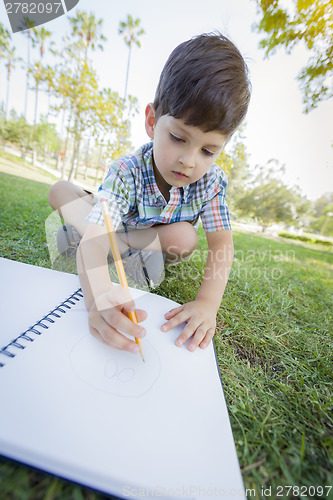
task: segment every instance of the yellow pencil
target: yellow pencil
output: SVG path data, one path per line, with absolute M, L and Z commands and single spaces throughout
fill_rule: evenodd
M 121 286 L 129 292 L 129 289 L 121 257 L 116 237 L 109 212 L 107 202 L 105 198 L 102 198 L 100 201 L 103 215 L 110 243 L 113 256 L 116 266 L 117 272 Z M 133 323 L 138 324 L 137 316 L 135 311 L 131 312 L 128 312 L 128 316 Z M 140 338 L 135 337 L 135 340 L 139 348 L 140 353 L 143 361 L 144 361 L 144 358 L 141 340 Z

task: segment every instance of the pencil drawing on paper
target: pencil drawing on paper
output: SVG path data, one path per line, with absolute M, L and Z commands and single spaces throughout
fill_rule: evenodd
M 123 382 L 129 382 L 133 380 L 134 380 L 135 374 L 135 369 L 131 368 L 122 368 L 120 371 L 118 368 L 118 362 L 114 359 L 110 359 L 110 360 L 105 366 L 105 376 L 108 378 L 118 377 L 119 380 Z
M 92 336 L 86 335 L 78 341 L 71 351 L 70 356 L 70 363 L 73 370 L 80 379 L 92 387 L 98 390 L 122 397 L 138 397 L 142 396 L 150 390 L 157 381 L 160 375 L 161 367 L 160 359 L 157 352 L 148 340 L 144 341 L 145 364 L 139 355 L 134 355 L 124 351 L 119 351 L 103 344 Z

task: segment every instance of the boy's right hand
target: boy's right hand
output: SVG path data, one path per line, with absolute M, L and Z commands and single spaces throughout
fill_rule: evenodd
M 139 322 L 144 321 L 148 314 L 143 310 L 135 309 L 135 304 L 129 293 L 123 288 L 119 286 L 114 286 L 107 292 L 105 292 L 96 298 L 88 313 L 88 322 L 91 333 L 99 340 L 106 344 L 121 350 L 126 350 L 133 353 L 139 353 L 138 346 L 133 338 L 133 341 L 127 338 L 123 333 L 127 334 L 133 337 L 145 337 L 146 332 L 142 326 L 134 324 L 128 317 L 128 312 L 132 312 L 135 310 Z

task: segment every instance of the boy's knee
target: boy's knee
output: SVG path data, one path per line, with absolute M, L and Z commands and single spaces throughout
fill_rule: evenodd
M 63 203 L 63 199 L 67 191 L 68 192 L 70 188 L 70 184 L 73 188 L 73 185 L 68 181 L 62 180 L 57 182 L 51 187 L 49 191 L 48 198 L 49 203 L 54 210 L 57 210 Z
M 197 232 L 193 225 L 192 224 L 187 222 L 182 222 L 183 225 L 181 229 L 182 234 L 183 246 L 184 248 L 188 250 L 188 255 L 192 254 L 193 252 L 196 248 L 198 243 L 198 239 Z
M 195 249 L 196 249 L 198 241 L 197 233 L 193 225 L 187 222 L 179 222 L 173 224 L 173 232 L 172 241 L 170 245 L 170 254 L 175 254 L 181 258 L 184 258 L 192 254 Z
M 67 204 L 72 202 L 78 199 L 83 198 L 89 199 L 89 204 L 92 205 L 95 203 L 93 195 L 68 181 L 62 180 L 55 183 L 51 188 L 48 195 L 48 200 L 51 206 L 55 210 L 59 210 Z

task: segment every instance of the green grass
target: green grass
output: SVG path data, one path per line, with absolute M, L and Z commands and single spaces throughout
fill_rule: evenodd
M 215 344 L 236 447 L 246 489 L 256 489 L 255 498 L 264 498 L 261 492 L 262 488 L 272 487 L 272 498 L 276 498 L 277 487 L 289 485 L 302 486 L 317 486 L 332 485 L 333 400 L 332 395 L 333 378 L 332 347 L 332 250 L 258 236 L 235 232 L 234 240 L 236 255 L 231 275 L 219 313 Z M 51 267 L 44 232 L 44 221 L 51 212 L 47 202 L 49 184 L 37 182 L 6 174 L 0 174 L 1 224 L 0 256 L 45 267 Z M 1 498 L 12 500 L 82 500 L 97 500 L 105 497 L 88 489 L 69 483 L 18 464 L 3 460 L 0 466 L 0 484 Z M 207 249 L 204 233 L 200 229 L 198 249 L 191 260 L 167 270 L 166 279 L 155 292 L 182 303 L 194 299 L 204 268 Z M 279 498 L 307 498 L 296 494 L 283 495 Z M 329 498 L 318 495 L 311 498 Z M 202 426 L 209 425 L 209 420 Z

